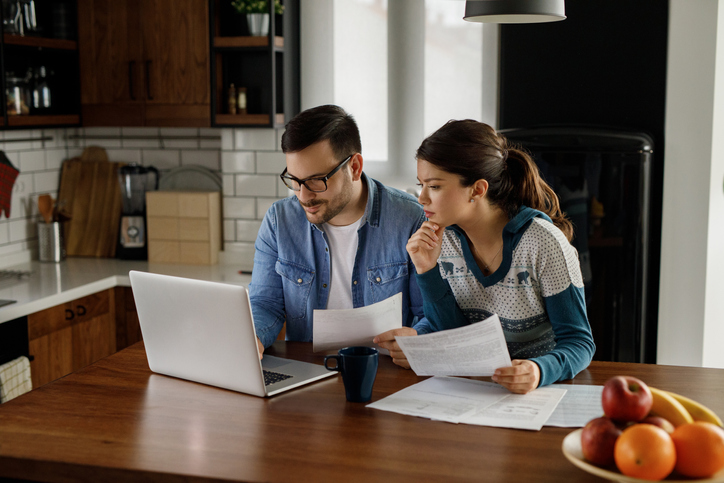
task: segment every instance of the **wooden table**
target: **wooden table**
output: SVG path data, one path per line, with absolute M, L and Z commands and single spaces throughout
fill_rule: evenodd
M 444 423 L 367 408 L 364 404 L 346 402 L 341 377 L 324 380 L 268 399 L 259 398 L 150 373 L 143 345 L 139 343 L 92 365 L 0 406 L 0 480 L 5 477 L 54 482 L 83 481 L 151 481 L 155 482 L 206 481 L 522 481 L 602 481 L 568 463 L 561 451 L 562 439 L 573 429 L 548 427 L 538 432 Z M 573 384 L 603 384 L 611 375 L 632 374 L 654 386 L 686 394 L 724 415 L 724 370 L 652 365 L 596 362 L 574 379 Z M 373 395 L 373 402 L 421 380 L 411 371 L 395 367 L 388 357 L 382 357 Z M 322 364 L 323 356 L 311 354 L 311 344 L 277 342 L 269 353 Z

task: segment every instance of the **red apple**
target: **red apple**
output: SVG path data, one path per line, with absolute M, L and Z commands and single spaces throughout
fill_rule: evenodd
M 622 430 L 614 421 L 609 418 L 604 416 L 590 420 L 583 429 L 581 436 L 581 446 L 583 455 L 585 459 L 596 465 L 603 466 L 614 465 L 614 448 L 616 441 Z
M 673 433 L 675 428 L 673 424 L 665 418 L 658 416 L 648 416 L 639 422 L 641 423 L 652 424 L 657 426 L 665 430 L 669 434 Z
M 608 417 L 617 421 L 625 421 L 638 422 L 647 416 L 652 406 L 653 400 L 650 390 L 646 384 L 637 378 L 630 376 L 616 376 L 609 379 L 604 386 L 602 393 L 602 405 L 604 413 Z

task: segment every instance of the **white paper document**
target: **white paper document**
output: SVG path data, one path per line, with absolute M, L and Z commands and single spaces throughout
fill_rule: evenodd
M 350 346 L 365 346 L 374 347 L 384 354 L 389 353 L 372 342 L 374 337 L 389 330 L 402 327 L 402 293 L 398 293 L 384 300 L 368 306 L 352 309 L 313 310 L 313 352 L 339 349 Z
M 545 424 L 547 426 L 570 427 L 584 427 L 589 420 L 599 417 L 603 415 L 602 400 L 602 394 L 603 386 L 597 385 L 584 385 L 554 384 L 549 387 L 563 388 L 567 390 L 566 394 L 560 402 L 551 416 Z
M 543 387 L 525 395 L 512 394 L 506 389 L 496 383 L 451 377 L 434 377 L 397 392 L 385 398 L 368 405 L 368 407 L 402 414 L 449 422 L 531 430 L 540 430 L 550 416 L 567 390 L 559 387 Z
M 407 358 L 413 371 L 419 376 L 491 376 L 497 368 L 511 366 L 511 361 L 498 315 L 496 314 L 484 320 L 464 327 L 411 337 L 394 337 Z

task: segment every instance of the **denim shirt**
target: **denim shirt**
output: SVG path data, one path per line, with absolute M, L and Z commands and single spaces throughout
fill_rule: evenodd
M 296 197 L 292 196 L 274 203 L 265 215 L 256 240 L 252 281 L 249 287 L 250 299 L 257 335 L 265 347 L 272 345 L 286 320 L 286 341 L 313 341 L 313 309 L 326 309 L 330 290 L 330 254 L 326 234 L 316 225 L 309 222 Z M 355 308 L 374 304 L 402 291 L 403 297 L 402 322 L 405 327 L 423 320 L 422 299 L 417 283 L 413 265 L 406 250 L 407 241 L 417 230 L 425 219 L 422 208 L 411 195 L 385 186 L 363 174 L 362 179 L 368 186 L 368 197 L 363 221 L 358 231 L 358 246 L 351 283 L 352 299 Z

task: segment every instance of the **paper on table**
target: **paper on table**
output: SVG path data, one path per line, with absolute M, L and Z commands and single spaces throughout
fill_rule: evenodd
M 585 426 L 587 422 L 604 414 L 601 401 L 603 386 L 597 385 L 580 385 L 554 384 L 550 386 L 568 390 L 566 394 L 557 407 L 549 419 L 545 424 L 546 426 L 569 427 L 581 427 Z
M 407 358 L 413 371 L 419 376 L 431 375 L 436 376 L 491 376 L 497 368 L 511 366 L 511 361 L 498 315 L 496 314 L 484 320 L 464 327 L 411 337 L 394 337 Z
M 313 352 L 338 349 L 350 346 L 363 346 L 376 347 L 383 354 L 389 353 L 372 342 L 374 337 L 389 330 L 402 327 L 402 294 L 401 292 L 384 300 L 368 306 L 350 309 L 313 310 Z
M 422 417 L 449 422 L 533 430 L 540 430 L 565 393 L 565 389 L 546 387 L 537 389 L 531 393 L 524 395 L 511 394 L 508 390 L 495 383 L 450 377 L 434 377 L 397 392 L 385 398 L 368 405 L 368 407 L 408 415 Z

